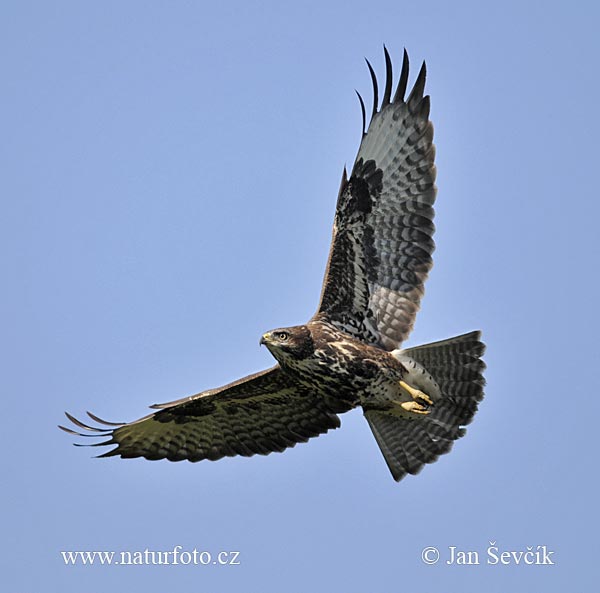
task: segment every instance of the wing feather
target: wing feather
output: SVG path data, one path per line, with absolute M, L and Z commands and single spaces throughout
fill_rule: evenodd
M 364 135 L 350 177 L 340 188 L 334 223 L 332 244 L 319 307 L 315 318 L 328 321 L 354 337 L 390 350 L 398 347 L 410 333 L 423 295 L 424 283 L 432 265 L 434 224 L 435 178 L 433 128 L 429 119 L 429 96 L 423 96 L 427 69 L 424 62 L 408 98 L 404 100 L 408 77 L 408 57 L 405 50 L 400 78 L 393 102 L 389 102 L 392 85 L 391 59 L 385 49 L 386 82 L 382 104 L 378 112 L 378 86 L 374 70 L 367 61 L 373 85 L 373 113 L 367 131 Z M 361 99 L 361 109 L 364 118 L 364 104 Z
M 277 366 L 250 376 L 220 388 L 164 404 L 151 406 L 158 411 L 131 423 L 109 423 L 92 414 L 88 414 L 100 427 L 90 426 L 67 414 L 70 421 L 85 433 L 62 427 L 68 433 L 80 436 L 93 436 L 106 439 L 93 446 L 112 445 L 117 446 L 99 457 L 119 455 L 124 458 L 142 457 L 153 460 L 159 459 L 199 461 L 205 459 L 216 460 L 226 456 L 263 454 L 280 451 L 340 426 L 339 418 L 322 397 L 293 382 Z

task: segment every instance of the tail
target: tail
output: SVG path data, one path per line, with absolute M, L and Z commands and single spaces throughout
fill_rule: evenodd
M 440 387 L 441 397 L 435 404 L 427 416 L 411 418 L 401 417 L 382 410 L 365 410 L 366 418 L 395 480 L 399 482 L 407 473 L 417 474 L 425 464 L 435 462 L 440 455 L 449 452 L 455 440 L 463 436 L 466 431 L 464 427 L 471 422 L 484 395 L 483 390 L 485 383 L 483 375 L 485 364 L 481 359 L 486 347 L 480 340 L 481 333 L 477 331 L 445 340 L 404 350 L 402 354 L 412 358 L 429 372 Z

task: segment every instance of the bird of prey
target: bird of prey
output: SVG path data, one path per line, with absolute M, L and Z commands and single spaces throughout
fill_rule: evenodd
M 405 49 L 398 85 L 394 90 L 391 58 L 384 46 L 386 77 L 381 103 L 376 75 L 367 59 L 373 87 L 373 107 L 367 124 L 364 101 L 358 93 L 363 119 L 362 141 L 349 177 L 344 167 L 336 208 L 331 246 L 320 300 L 316 314 L 306 324 L 267 331 L 260 339 L 278 363 L 273 367 L 220 387 L 168 403 L 154 405 L 155 412 L 130 423 L 107 422 L 90 413 L 95 427 L 66 414 L 80 432 L 61 426 L 64 431 L 81 436 L 104 437 L 97 445 L 116 445 L 99 457 L 137 458 L 198 461 L 279 452 L 340 426 L 339 414 L 360 406 L 396 482 L 408 474 L 414 474 L 452 448 L 453 442 L 464 434 L 483 397 L 484 346 L 477 331 L 430 344 L 404 349 L 400 347 L 411 331 L 423 294 L 424 283 L 432 265 L 434 201 L 436 197 L 433 134 L 430 118 L 430 97 L 424 94 L 426 71 L 424 62 L 406 99 L 410 63 Z

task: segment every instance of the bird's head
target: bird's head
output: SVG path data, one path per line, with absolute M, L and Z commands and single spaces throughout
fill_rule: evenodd
M 301 360 L 312 355 L 314 351 L 314 345 L 310 330 L 307 326 L 302 325 L 286 328 L 281 328 L 269 331 L 262 335 L 260 342 L 261 345 L 265 345 L 273 355 L 280 362 L 284 362 L 288 359 Z

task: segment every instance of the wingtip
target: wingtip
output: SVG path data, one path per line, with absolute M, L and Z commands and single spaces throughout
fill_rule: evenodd
M 427 65 L 425 60 L 423 60 L 421 66 L 419 74 L 419 76 L 422 74 L 424 81 L 426 80 L 427 72 Z
M 63 425 L 57 425 L 59 429 L 60 429 L 68 434 L 79 437 L 90 438 L 106 436 L 112 432 L 112 429 L 108 428 L 96 427 L 90 426 L 82 422 L 69 413 L 65 411 L 65 415 L 72 424 L 86 432 L 79 432 Z M 92 414 L 87 414 L 94 420 L 99 420 Z M 107 423 L 106 424 L 111 425 Z
M 361 109 L 362 121 L 362 135 L 364 136 L 366 133 L 366 110 L 365 106 L 364 101 L 360 93 L 355 88 L 355 91 L 358 97 Z
M 400 78 L 396 90 L 393 101 L 395 102 L 399 101 L 403 101 L 406 94 L 407 85 L 408 81 L 409 67 L 409 57 L 406 48 L 404 48 L 402 65 L 401 70 Z
M 389 52 L 384 42 L 383 46 L 384 56 L 386 63 L 389 61 L 391 64 L 391 57 Z
M 65 411 L 64 412 L 65 416 L 72 422 L 76 423 L 77 422 L 76 420 L 69 412 Z
M 100 429 L 93 427 L 90 426 L 86 424 L 79 420 L 69 413 L 65 411 L 66 416 L 72 423 L 78 427 L 88 431 L 95 432 L 100 432 Z
M 121 426 L 125 423 L 119 422 L 111 422 L 104 420 L 96 415 L 90 412 L 91 411 L 86 411 L 86 413 L 90 418 L 96 422 L 97 422 L 106 426 Z
M 371 64 L 367 58 L 365 58 L 368 67 L 372 82 L 373 88 L 373 107 L 371 116 L 372 118 L 376 115 L 379 103 L 377 78 L 374 70 Z
M 407 103 L 413 111 L 420 103 L 423 98 L 424 91 L 425 87 L 427 70 L 425 61 L 423 61 L 416 80 L 408 98 Z
M 118 452 L 119 448 L 118 446 L 106 452 L 95 456 L 93 457 L 96 459 L 106 458 L 115 456 L 121 454 Z M 106 445 L 111 444 L 113 443 L 104 443 Z
M 393 70 L 391 58 L 389 53 L 386 48 L 384 43 L 384 53 L 386 72 L 386 78 L 384 94 L 382 101 L 382 108 L 386 105 L 390 103 L 392 87 L 393 79 Z

